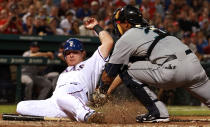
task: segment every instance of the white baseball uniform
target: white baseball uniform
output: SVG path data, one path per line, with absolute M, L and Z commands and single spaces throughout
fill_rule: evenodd
M 84 121 L 84 118 L 87 113 L 92 112 L 95 110 L 89 108 L 86 104 L 88 101 L 88 97 L 93 93 L 95 89 L 103 69 L 104 69 L 105 64 L 108 59 L 103 58 L 101 54 L 100 53 L 100 49 L 99 47 L 92 56 L 92 57 L 80 63 L 75 66 L 70 66 L 65 69 L 60 75 L 58 79 L 56 88 L 52 96 L 48 99 L 44 100 L 40 100 L 22 101 L 17 105 L 17 112 L 24 115 L 46 116 L 51 117 L 69 117 L 74 118 L 78 121 Z

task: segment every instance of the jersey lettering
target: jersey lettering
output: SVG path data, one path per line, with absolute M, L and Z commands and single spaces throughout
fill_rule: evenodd
M 85 65 L 84 64 L 80 64 L 82 65 L 78 65 L 80 66 L 76 68 L 75 66 L 70 69 L 69 71 L 68 67 L 64 72 L 77 71 L 79 71 L 83 69 Z

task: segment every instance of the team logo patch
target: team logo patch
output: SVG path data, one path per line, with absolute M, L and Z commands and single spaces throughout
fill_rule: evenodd
M 70 47 L 73 47 L 73 41 L 70 41 L 69 43 Z

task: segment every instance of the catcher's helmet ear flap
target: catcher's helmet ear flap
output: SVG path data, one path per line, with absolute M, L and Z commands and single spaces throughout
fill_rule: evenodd
M 117 29 L 122 36 L 123 32 L 121 26 L 118 24 L 121 22 L 117 21 L 116 20 L 116 25 Z M 115 19 L 119 19 L 120 14 L 120 10 L 119 10 L 116 12 Z
M 66 51 L 71 50 L 76 50 L 83 51 L 84 49 L 82 44 L 78 39 L 70 38 L 72 39 L 68 39 L 65 43 L 64 48 L 64 52 L 63 53 L 65 57 L 66 55 Z
M 114 31 L 117 36 L 121 36 L 123 33 L 121 26 L 118 24 L 121 22 L 119 18 L 120 16 L 120 9 L 117 9 L 114 13 L 112 18 L 112 22 L 114 27 Z

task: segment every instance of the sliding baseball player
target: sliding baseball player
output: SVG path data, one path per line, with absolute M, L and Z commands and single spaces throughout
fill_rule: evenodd
M 64 51 L 65 60 L 68 66 L 60 75 L 58 79 L 56 88 L 53 94 L 49 99 L 43 100 L 39 100 L 23 101 L 17 104 L 17 113 L 24 115 L 44 116 L 51 117 L 67 117 L 83 122 L 94 122 L 98 123 L 102 122 L 103 118 L 104 118 L 103 114 L 95 111 L 86 105 L 91 94 L 94 92 L 99 79 L 106 62 L 108 59 L 109 54 L 113 46 L 113 40 L 110 35 L 99 26 L 97 19 L 91 18 L 85 23 L 86 29 L 94 29 L 98 34 L 101 44 L 92 56 L 88 59 L 84 61 L 85 57 L 85 52 L 82 43 L 77 39 L 70 39 L 65 42 Z

